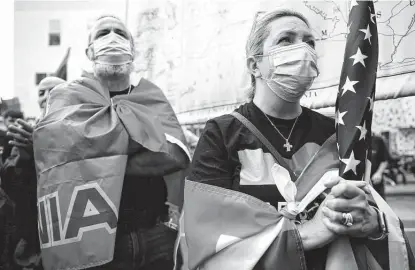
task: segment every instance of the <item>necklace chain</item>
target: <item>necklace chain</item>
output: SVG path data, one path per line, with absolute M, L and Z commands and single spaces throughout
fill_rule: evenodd
M 265 113 L 261 111 L 273 127 L 281 136 L 286 142 L 288 142 L 290 138 L 295 126 L 300 115 L 298 116 L 297 117 L 295 121 L 287 138 L 284 136 L 274 124 Z
M 131 93 L 132 89 L 132 85 L 130 84 L 128 93 L 126 94 L 129 95 Z M 110 98 L 111 104 L 112 106 L 113 104 L 113 98 Z

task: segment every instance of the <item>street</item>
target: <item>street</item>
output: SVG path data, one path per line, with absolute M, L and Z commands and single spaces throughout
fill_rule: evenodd
M 406 233 L 408 238 L 413 252 L 415 249 L 415 176 L 411 173 L 406 174 L 407 184 L 389 185 L 385 185 L 386 200 L 394 211 L 402 221 L 404 224 Z
M 413 251 L 415 250 L 415 194 L 413 195 L 392 196 L 388 196 L 386 199 L 389 204 L 395 212 L 400 218 L 403 221 L 407 235 Z

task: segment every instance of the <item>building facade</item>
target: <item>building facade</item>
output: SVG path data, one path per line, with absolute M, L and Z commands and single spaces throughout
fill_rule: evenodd
M 74 79 L 81 74 L 82 67 L 87 64 L 85 53 L 89 26 L 100 14 L 113 14 L 125 20 L 126 1 L 24 1 L 16 0 L 15 4 L 14 69 L 14 96 L 19 98 L 22 109 L 26 116 L 36 117 L 40 112 L 37 102 L 37 84 L 44 77 L 55 72 L 66 55 L 68 48 L 72 48 L 68 60 L 67 79 Z

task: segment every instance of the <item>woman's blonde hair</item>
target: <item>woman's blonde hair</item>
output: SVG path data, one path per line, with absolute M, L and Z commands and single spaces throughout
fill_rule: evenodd
M 290 10 L 283 9 L 285 10 L 278 10 L 266 13 L 264 12 L 257 12 L 255 16 L 254 22 L 246 44 L 246 58 L 259 56 L 263 54 L 263 46 L 264 42 L 269 35 L 270 31 L 269 24 L 279 18 L 290 16 L 296 17 L 300 19 L 305 22 L 308 27 L 310 27 L 308 20 L 300 13 Z M 249 90 L 248 96 L 251 101 L 255 94 L 255 77 L 251 73 L 251 86 Z

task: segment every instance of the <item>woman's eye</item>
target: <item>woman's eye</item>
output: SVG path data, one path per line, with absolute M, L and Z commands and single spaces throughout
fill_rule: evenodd
M 279 39 L 277 43 L 277 44 L 286 43 L 290 43 L 291 41 L 289 37 L 284 37 L 280 39 Z
M 315 41 L 314 40 L 310 40 L 306 42 L 310 47 L 315 48 Z

